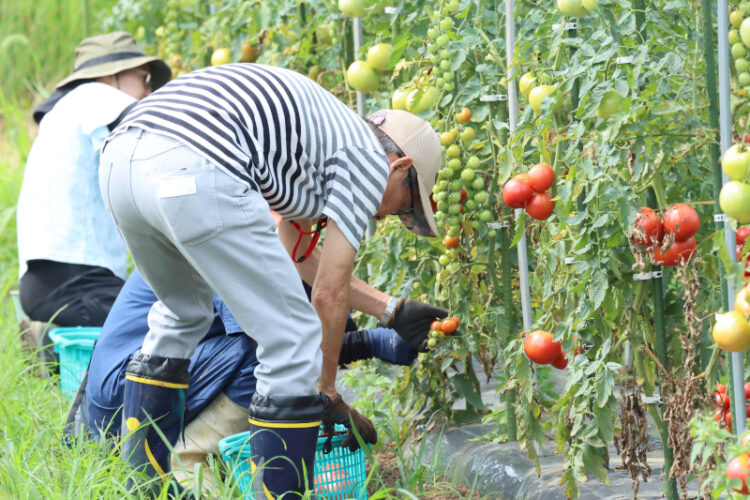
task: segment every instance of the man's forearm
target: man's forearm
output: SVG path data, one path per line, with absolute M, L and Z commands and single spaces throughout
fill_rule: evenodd
M 345 332 L 346 318 L 348 310 L 346 303 L 342 301 L 338 304 L 327 302 L 322 303 L 313 299 L 313 304 L 317 311 L 321 321 L 323 334 L 322 337 L 321 348 L 323 355 L 323 363 L 321 375 L 319 382 L 319 390 L 331 396 L 336 392 L 335 385 L 336 376 L 341 348 L 342 343 Z

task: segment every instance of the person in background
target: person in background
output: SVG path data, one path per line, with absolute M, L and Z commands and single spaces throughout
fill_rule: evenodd
M 34 111 L 33 118 L 39 125 L 38 134 L 32 145 L 27 161 L 17 209 L 19 268 L 19 294 L 22 307 L 32 321 L 51 322 L 61 326 L 101 326 L 127 276 L 128 264 L 126 247 L 104 205 L 99 188 L 98 167 L 101 146 L 122 115 L 135 103 L 168 82 L 171 77 L 171 70 L 161 59 L 144 55 L 138 48 L 133 37 L 122 31 L 85 38 L 76 49 L 74 72 L 58 84 L 47 100 Z
M 214 296 L 214 321 L 190 360 L 190 386 L 185 395 L 184 432 L 173 448 L 170 463 L 175 477 L 183 486 L 198 464 L 205 463 L 208 454 L 219 455 L 218 442 L 223 438 L 248 430 L 247 413 L 256 386 L 254 372 L 257 362 L 255 342 L 244 333 L 223 301 Z M 117 298 L 103 327 L 89 366 L 85 397 L 83 418 L 94 436 L 118 438 L 129 431 L 120 428 L 126 366 L 141 346 L 148 330 L 147 316 L 157 297 L 136 269 L 129 277 Z M 418 353 L 392 329 L 357 330 L 350 316 L 339 360 L 341 366 L 362 359 L 376 358 L 396 365 L 410 365 Z M 169 454 L 170 450 L 163 442 L 152 443 L 151 450 L 155 455 Z M 210 488 L 212 476 L 204 474 L 203 484 Z M 168 434 L 174 433 L 174 429 L 164 428 Z

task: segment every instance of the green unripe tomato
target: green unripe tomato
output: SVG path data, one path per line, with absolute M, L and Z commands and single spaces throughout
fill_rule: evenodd
M 465 200 L 464 205 L 467 210 L 475 210 L 477 207 L 477 202 L 472 199 L 469 199 Z
M 426 34 L 428 38 L 433 39 L 437 36 L 437 30 L 433 27 L 432 27 L 428 29 Z
M 439 264 L 444 267 L 448 265 L 450 263 L 450 259 L 447 255 L 443 254 L 444 255 L 440 255 L 440 257 L 438 259 Z
M 743 21 L 744 17 L 743 13 L 739 10 L 733 10 L 729 15 L 729 20 L 730 24 L 734 27 L 739 27 Z
M 450 206 L 450 202 L 447 200 L 441 200 L 436 203 L 438 211 L 439 210 L 445 212 L 449 210 Z
M 442 201 L 448 198 L 449 193 L 445 191 L 440 191 L 440 192 L 434 195 L 433 198 L 436 202 Z
M 437 183 L 438 187 L 439 185 L 440 191 L 446 191 L 448 187 L 448 181 L 446 180 L 442 180 Z
M 460 206 L 457 202 L 456 204 L 451 204 L 448 209 L 448 213 L 451 214 L 456 215 L 460 213 Z
M 457 158 L 452 158 L 454 159 L 449 160 L 447 164 L 448 167 L 455 171 L 460 171 L 462 166 L 461 160 Z
M 495 238 L 497 233 L 496 230 L 492 229 L 487 232 L 487 236 L 490 238 Z
M 739 32 L 737 29 L 731 29 L 728 34 L 728 38 L 730 45 L 733 45 L 741 42 L 741 40 Z
M 446 82 L 450 81 L 452 82 L 455 77 L 455 73 L 452 71 L 445 71 L 444 75 L 443 73 L 443 77 L 446 81 Z
M 746 72 L 743 72 L 739 74 L 738 79 L 739 83 L 744 87 L 749 86 L 750 84 L 750 73 Z
M 480 176 L 476 176 L 472 182 L 472 188 L 475 190 L 479 191 L 485 188 L 484 179 Z
M 485 191 L 478 191 L 478 192 L 474 194 L 474 199 L 478 204 L 482 204 L 488 201 L 489 197 L 489 194 Z
M 735 60 L 735 67 L 738 72 L 744 72 L 750 69 L 750 61 L 744 58 L 740 58 Z
M 746 54 L 747 56 L 747 50 L 743 44 L 741 43 L 735 43 L 731 48 L 731 53 L 734 58 L 740 58 L 745 57 Z
M 459 0 L 450 0 L 444 7 L 444 12 L 447 14 L 453 14 L 459 11 L 460 7 Z
M 460 156 L 461 151 L 459 146 L 455 144 L 452 144 L 452 145 L 448 147 L 446 151 L 446 155 L 450 158 L 456 158 Z
M 446 71 L 450 70 L 452 65 L 451 61 L 447 60 L 442 60 L 440 64 L 440 68 L 444 71 Z
M 447 92 L 451 92 L 454 90 L 455 86 L 453 82 L 451 81 L 446 81 L 443 87 L 443 89 Z
M 744 1 L 740 3 L 739 8 L 742 13 L 746 15 L 750 14 L 750 1 Z
M 454 226 L 449 226 L 447 234 L 452 237 L 458 236 L 460 233 L 460 226 L 456 225 L 452 225 Z
M 466 127 L 460 134 L 460 138 L 461 140 L 465 145 L 469 143 L 474 139 L 476 134 L 474 129 L 471 127 Z
M 460 224 L 460 219 L 458 216 L 452 215 L 454 216 L 448 217 L 447 222 L 448 225 L 451 226 Z
M 449 202 L 453 203 L 457 203 L 459 202 L 461 197 L 461 193 L 459 192 L 451 192 L 448 197 Z
M 478 157 L 473 155 L 468 159 L 466 164 L 467 168 L 473 169 L 477 169 L 480 165 L 480 161 Z
M 442 34 L 437 37 L 437 38 L 435 42 L 438 47 L 443 47 L 447 45 L 450 41 L 450 37 L 446 34 Z
M 484 209 L 479 215 L 479 219 L 483 222 L 487 222 L 491 220 L 492 218 L 492 214 L 490 210 Z
M 468 185 L 472 182 L 475 177 L 475 171 L 470 168 L 466 168 L 462 170 L 460 175 L 461 179 L 464 183 Z
M 444 17 L 444 18 L 440 20 L 439 25 L 440 28 L 444 31 L 450 31 L 453 27 L 453 20 L 449 17 Z
M 452 192 L 459 192 L 462 188 L 462 184 L 460 180 L 456 179 L 450 182 L 449 186 L 449 190 Z

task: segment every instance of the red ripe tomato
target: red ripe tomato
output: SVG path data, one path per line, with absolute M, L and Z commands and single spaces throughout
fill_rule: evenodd
M 550 364 L 557 360 L 562 354 L 562 346 L 560 342 L 554 342 L 554 334 L 544 331 L 538 330 L 529 334 L 524 340 L 524 351 L 530 360 L 538 364 Z
M 553 362 L 551 364 L 553 367 L 562 370 L 566 368 L 568 364 L 568 361 L 566 357 L 566 351 L 562 351 L 561 355 Z
M 459 203 L 463 203 L 467 198 L 468 196 L 468 194 L 465 188 L 462 188 L 460 192 L 460 198 Z
M 554 207 L 554 202 L 549 194 L 545 192 L 537 192 L 532 195 L 530 199 L 526 202 L 525 209 L 528 214 L 535 219 L 540 220 L 545 220 L 552 214 Z
M 724 412 L 722 410 L 718 409 L 716 409 L 714 414 L 714 418 L 716 422 L 720 422 L 722 420 L 724 416 Z
M 750 226 L 742 226 L 737 229 L 736 234 L 736 243 L 738 247 L 742 247 L 745 241 L 750 234 Z
M 719 393 L 718 391 L 714 393 L 714 407 L 719 409 L 723 411 L 727 411 L 730 407 L 730 400 L 729 396 L 724 393 Z
M 642 207 L 634 226 L 639 227 L 638 236 L 634 237 L 635 242 L 645 247 L 650 247 L 662 240 L 664 232 L 662 221 L 658 214 L 648 207 Z
M 456 236 L 452 237 L 453 236 L 445 236 L 443 242 L 446 248 L 450 249 L 458 247 L 460 243 L 460 237 Z
M 744 384 L 744 391 L 746 400 L 750 399 L 750 382 L 748 382 Z
M 434 321 L 431 323 L 430 330 L 433 331 L 440 331 L 440 325 L 441 325 L 440 321 Z
M 525 174 L 519 174 L 505 183 L 502 193 L 503 200 L 510 208 L 523 208 L 527 201 L 532 197 L 533 191 L 531 186 L 528 181 L 528 176 Z
M 750 434 L 745 434 L 742 438 L 740 443 L 742 447 L 748 447 L 749 444 L 750 446 Z
M 442 321 L 440 327 L 440 331 L 447 334 L 451 334 L 456 331 L 460 323 L 459 319 L 456 317 L 451 317 Z
M 662 252 L 659 246 L 654 249 L 654 259 L 656 263 L 665 266 L 675 266 L 690 260 L 695 251 L 696 245 L 695 237 L 691 237 L 683 241 L 676 241 L 668 248 L 666 252 Z
M 718 385 L 717 383 L 717 390 L 716 392 L 724 394 L 725 392 L 726 394 L 726 388 L 725 384 L 723 384 L 719 383 Z
M 696 234 L 700 226 L 700 218 L 697 212 L 691 206 L 684 204 L 676 204 L 666 212 L 664 216 L 664 230 L 669 233 L 674 233 L 676 241 L 684 241 Z
M 546 163 L 539 163 L 531 168 L 528 173 L 529 181 L 533 189 L 539 192 L 545 191 L 551 187 L 555 179 L 554 171 L 550 165 Z
M 437 211 L 437 204 L 434 200 L 433 198 L 433 194 L 430 194 L 429 198 L 431 205 L 433 213 Z
M 725 412 L 724 413 L 724 421 L 727 427 L 730 428 L 731 428 L 732 424 L 732 419 L 731 412 L 729 411 Z
M 730 461 L 727 467 L 726 475 L 728 479 L 739 479 L 741 483 L 741 489 L 734 489 L 735 492 L 742 494 L 747 494 L 750 492 L 748 489 L 747 480 L 749 473 L 748 469 L 749 469 L 748 465 L 749 457 L 745 454 L 741 454 Z

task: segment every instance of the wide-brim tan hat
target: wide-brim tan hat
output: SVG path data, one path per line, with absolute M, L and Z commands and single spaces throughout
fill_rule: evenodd
M 441 165 L 441 145 L 438 134 L 426 121 L 411 113 L 401 110 L 381 110 L 368 117 L 374 123 L 386 133 L 405 154 L 411 158 L 417 174 L 420 202 L 420 206 L 416 207 L 413 214 L 399 216 L 404 226 L 416 234 L 423 236 L 437 236 L 438 232 L 435 221 L 430 199 Z
M 76 48 L 75 64 L 73 73 L 56 85 L 57 89 L 76 81 L 93 79 L 114 74 L 146 64 L 149 65 L 151 76 L 151 89 L 156 90 L 168 82 L 171 78 L 171 70 L 167 64 L 159 58 L 143 54 L 138 48 L 136 41 L 130 34 L 120 31 L 85 38 Z

